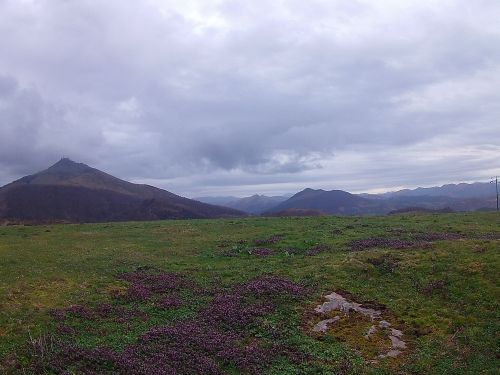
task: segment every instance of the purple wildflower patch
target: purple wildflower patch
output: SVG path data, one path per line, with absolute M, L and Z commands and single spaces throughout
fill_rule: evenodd
M 151 298 L 152 294 L 152 293 L 148 287 L 142 284 L 132 284 L 127 290 L 124 296 L 125 299 L 129 301 L 146 301 Z
M 267 248 L 258 247 L 250 249 L 248 251 L 251 255 L 260 256 L 269 256 L 274 255 L 275 251 L 273 249 Z
M 251 294 L 255 296 L 265 296 L 286 295 L 298 297 L 303 296 L 306 292 L 306 288 L 285 278 L 269 275 L 257 278 L 236 286 L 237 290 L 245 294 Z
M 488 233 L 484 233 L 480 234 L 477 236 L 479 239 L 490 240 L 500 240 L 500 232 L 492 232 Z
M 313 256 L 329 250 L 330 250 L 330 246 L 329 246 L 325 244 L 318 244 L 310 248 L 306 251 L 306 255 L 309 256 Z
M 66 319 L 67 315 L 65 310 L 63 309 L 54 309 L 50 311 L 50 315 L 57 321 L 62 321 Z
M 285 358 L 294 363 L 306 362 L 309 358 L 298 349 L 253 337 L 252 330 L 264 327 L 264 318 L 277 310 L 276 300 L 282 297 L 300 298 L 306 295 L 305 287 L 285 278 L 269 275 L 265 275 L 225 289 L 218 285 L 209 295 L 213 296 L 206 306 L 202 307 L 193 315 L 165 324 L 151 326 L 132 343 L 119 350 L 101 346 L 91 349 L 81 347 L 74 342 L 74 336 L 79 334 L 76 329 L 67 325 L 68 319 L 93 319 L 98 323 L 99 319 L 107 319 L 136 311 L 127 307 L 113 304 L 102 304 L 92 308 L 79 305 L 51 313 L 65 321 L 59 325 L 59 338 L 43 356 L 35 355 L 32 368 L 35 373 L 78 373 L 97 374 L 105 373 L 138 375 L 153 374 L 200 374 L 217 375 L 235 371 L 248 374 L 262 374 L 278 357 Z M 176 293 L 195 283 L 181 276 L 165 273 L 139 271 L 135 273 L 122 274 L 121 278 L 131 283 L 126 294 L 130 296 L 146 289 L 147 295 L 133 299 L 134 305 L 155 300 L 155 308 L 168 308 L 181 306 L 182 301 Z M 117 303 L 128 303 L 129 299 L 117 299 Z
M 76 333 L 76 331 L 74 328 L 64 324 L 60 324 L 57 328 L 57 332 L 62 335 L 72 335 Z
M 417 241 L 424 241 L 431 242 L 445 240 L 458 240 L 463 238 L 464 237 L 460 234 L 456 233 L 438 232 L 427 232 L 423 233 L 419 233 L 413 236 Z
M 258 246 L 266 245 L 270 244 L 274 244 L 279 242 L 283 240 L 284 236 L 280 234 L 274 234 L 276 235 L 272 235 L 266 238 L 260 239 L 256 239 L 254 242 L 255 245 Z
M 94 318 L 95 316 L 95 312 L 91 309 L 85 306 L 77 305 L 73 305 L 66 309 L 66 314 L 75 317 L 89 320 Z
M 200 291 L 200 289 L 194 282 L 179 274 L 173 273 L 160 272 L 155 270 L 145 270 L 141 269 L 134 272 L 130 272 L 119 275 L 119 278 L 129 282 L 130 284 L 124 295 L 117 296 L 129 302 L 133 302 L 160 301 L 184 289 L 188 289 L 192 291 Z
M 169 273 L 154 271 L 156 272 L 138 270 L 140 271 L 124 273 L 118 277 L 133 284 L 134 285 L 139 285 L 153 293 L 159 293 L 186 288 L 193 286 L 193 282 L 185 277 L 175 273 Z
M 181 298 L 177 296 L 168 296 L 164 298 L 157 304 L 160 306 L 165 309 L 176 308 L 180 307 L 184 304 Z
M 374 248 L 406 249 L 425 248 L 429 248 L 433 245 L 431 243 L 423 241 L 414 241 L 398 239 L 384 238 L 376 237 L 364 239 L 351 241 L 349 245 L 351 251 L 359 251 L 368 250 Z

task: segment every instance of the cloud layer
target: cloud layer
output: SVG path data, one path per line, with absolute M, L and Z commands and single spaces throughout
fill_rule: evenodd
M 194 1 L 126 1 L 0 0 L 0 184 L 50 165 L 63 155 L 90 164 L 126 179 L 149 182 L 183 195 L 272 193 L 291 192 L 307 186 L 361 191 L 482 179 L 499 172 L 500 130 L 500 5 L 497 0 L 319 1 Z

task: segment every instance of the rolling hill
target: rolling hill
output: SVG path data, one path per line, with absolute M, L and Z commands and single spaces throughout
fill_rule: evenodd
M 244 216 L 242 212 L 232 209 L 208 204 L 182 197 L 162 189 L 147 185 L 127 182 L 84 164 L 64 158 L 47 169 L 38 173 L 24 177 L 0 188 L 0 217 L 3 221 L 40 222 L 89 222 L 198 218 Z

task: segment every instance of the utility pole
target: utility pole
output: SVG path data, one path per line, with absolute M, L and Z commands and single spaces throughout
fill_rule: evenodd
M 496 210 L 499 211 L 499 202 L 498 185 L 498 176 L 494 176 L 490 182 L 491 183 L 495 183 L 496 191 Z

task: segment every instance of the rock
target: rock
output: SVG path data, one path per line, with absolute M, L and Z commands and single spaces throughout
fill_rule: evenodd
M 392 336 L 401 337 L 403 335 L 402 331 L 392 328 L 391 329 L 391 334 Z
M 329 301 L 322 304 L 323 305 L 318 305 L 315 310 L 318 313 L 327 313 L 334 310 L 339 310 L 348 315 L 351 310 L 362 314 L 371 318 L 371 320 L 379 319 L 381 314 L 380 311 L 369 308 L 362 307 L 362 305 L 354 302 L 350 302 L 345 298 L 339 294 L 334 292 L 324 297 Z
M 401 351 L 397 350 L 390 350 L 390 351 L 384 354 L 379 355 L 378 357 L 381 358 L 388 358 L 386 357 L 394 358 L 400 355 L 401 353 Z
M 384 320 L 383 320 L 379 322 L 379 327 L 385 329 L 383 328 L 388 328 L 392 325 L 390 323 Z
M 406 343 L 398 338 L 398 337 L 390 335 L 389 338 L 391 340 L 393 349 L 405 349 L 406 347 Z
M 377 331 L 377 327 L 374 325 L 372 325 L 365 336 L 363 336 L 367 339 L 369 339 L 371 335 L 372 335 Z
M 319 322 L 313 327 L 313 331 L 316 332 L 320 332 L 324 333 L 328 330 L 328 326 L 333 323 L 338 322 L 336 321 L 340 320 L 340 317 L 336 316 L 336 317 L 329 319 L 323 320 Z
M 362 304 L 350 301 L 338 293 L 332 292 L 324 297 L 327 301 L 319 305 L 315 308 L 315 312 L 322 315 L 326 315 L 325 318 L 333 311 L 340 311 L 349 319 L 351 311 L 368 317 L 377 323 L 372 324 L 363 338 L 368 340 L 380 329 L 382 335 L 389 338 L 391 342 L 391 346 L 387 345 L 387 352 L 379 354 L 376 358 L 372 358 L 375 362 L 377 358 L 393 358 L 399 356 L 406 347 L 406 342 L 401 339 L 404 333 L 400 330 L 393 328 L 391 323 L 382 319 L 382 312 L 371 308 L 363 307 Z M 313 332 L 326 333 L 330 325 L 339 321 L 341 317 L 336 315 L 335 317 L 322 320 L 313 326 Z

